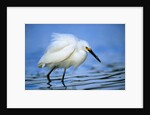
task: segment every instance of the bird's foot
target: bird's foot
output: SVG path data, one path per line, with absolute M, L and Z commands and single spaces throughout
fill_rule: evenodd
M 52 81 L 50 81 L 46 84 L 51 85 L 50 82 Z

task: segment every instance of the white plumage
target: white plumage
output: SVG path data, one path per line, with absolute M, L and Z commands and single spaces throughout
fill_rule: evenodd
M 52 69 L 57 68 L 62 68 L 66 69 L 72 66 L 74 66 L 76 68 L 81 64 L 83 63 L 87 56 L 87 52 L 89 52 L 99 61 L 100 61 L 99 59 L 94 53 L 89 46 L 89 44 L 85 41 L 83 40 L 79 40 L 78 38 L 71 34 L 63 34 L 55 33 L 53 34 L 52 35 L 52 42 L 48 47 L 46 51 L 39 61 L 38 63 L 38 67 L 40 68 L 44 67 L 48 67 Z M 52 72 L 51 70 L 49 74 Z M 65 72 L 64 73 L 65 75 Z

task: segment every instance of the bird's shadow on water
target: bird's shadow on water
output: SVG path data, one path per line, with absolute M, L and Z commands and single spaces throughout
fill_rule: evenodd
M 53 90 L 54 89 L 52 83 L 51 84 L 52 81 L 46 84 L 49 86 L 46 88 Z M 65 85 L 64 81 L 61 81 L 62 84 L 64 88 L 64 90 L 67 90 L 67 86 Z

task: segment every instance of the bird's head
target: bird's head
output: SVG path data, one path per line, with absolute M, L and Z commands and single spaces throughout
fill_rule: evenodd
M 100 63 L 101 61 L 98 57 L 93 51 L 90 47 L 88 43 L 86 42 L 87 41 L 81 40 L 79 46 L 81 48 L 85 51 L 91 53 Z

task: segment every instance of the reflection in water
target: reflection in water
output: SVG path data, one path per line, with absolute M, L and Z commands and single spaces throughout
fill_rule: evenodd
M 125 90 L 125 24 L 25 24 L 25 89 L 28 90 Z M 86 40 L 100 59 L 101 59 L 102 63 L 98 63 L 93 57 L 92 55 L 88 54 L 88 56 L 84 63 L 78 68 L 75 74 L 71 74 L 70 68 L 68 68 L 66 73 L 65 78 L 63 83 L 61 82 L 62 72 L 56 70 L 51 76 L 51 81 L 49 85 L 47 80 L 46 75 L 50 70 L 45 68 L 39 69 L 37 66 L 38 61 L 43 54 L 46 48 L 49 44 L 51 40 L 50 34 L 54 32 L 58 32 L 74 34 L 81 39 Z
M 65 81 L 62 81 L 62 85 L 63 85 L 61 89 L 62 89 L 66 90 L 67 88 L 64 82 Z M 53 90 L 54 89 L 52 85 L 49 83 L 48 82 L 48 87 L 46 88 Z M 63 87 L 64 87 L 64 88 L 63 89 Z
M 66 74 L 64 81 L 65 82 L 61 82 L 61 76 L 53 76 L 52 75 L 50 84 L 47 84 L 47 80 L 45 75 L 26 75 L 26 90 L 47 90 L 101 90 L 125 90 L 125 68 L 121 66 L 121 64 L 117 63 L 119 64 L 114 63 L 116 64 L 112 64 L 104 65 L 109 68 L 111 69 L 101 71 L 99 70 L 98 72 L 98 68 L 92 66 L 86 74 L 76 75 L 68 75 Z

